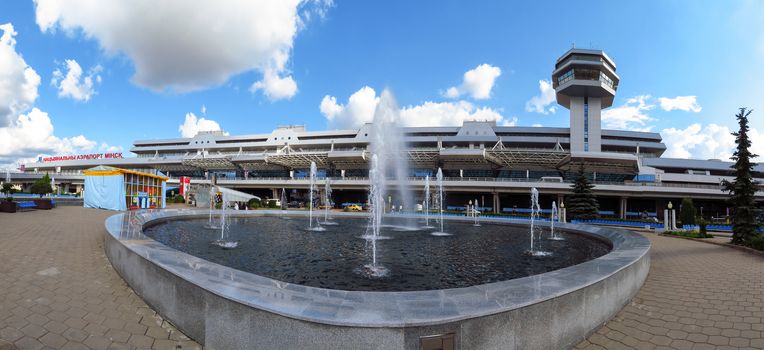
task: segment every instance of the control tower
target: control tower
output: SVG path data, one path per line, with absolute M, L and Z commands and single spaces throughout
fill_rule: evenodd
M 570 152 L 601 152 L 601 109 L 611 107 L 620 79 L 616 73 L 615 63 L 601 50 L 579 49 L 573 48 L 557 59 L 552 76 L 553 86 L 556 92 L 556 102 L 570 110 Z

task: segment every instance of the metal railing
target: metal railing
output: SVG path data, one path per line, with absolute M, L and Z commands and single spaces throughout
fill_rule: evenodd
M 534 183 L 557 184 L 572 184 L 573 180 L 553 181 L 546 181 L 541 179 L 529 178 L 505 178 L 483 177 L 444 177 L 442 181 L 449 182 L 484 182 L 505 183 L 509 182 L 514 183 Z M 712 189 L 721 190 L 721 185 L 701 184 L 659 183 L 661 182 L 650 183 L 632 182 L 604 181 L 590 181 L 595 185 L 610 185 L 640 187 L 660 187 L 683 188 L 706 189 Z M 310 177 L 297 177 L 293 178 L 287 177 L 251 177 L 247 178 L 239 177 L 233 178 L 218 178 L 218 181 L 308 181 Z M 349 181 L 368 181 L 369 177 L 330 177 L 332 181 L 336 182 Z M 412 181 L 424 181 L 425 177 L 408 177 L 407 180 Z M 317 177 L 318 181 L 323 181 L 327 177 Z M 435 178 L 431 176 L 430 179 L 431 183 L 435 183 Z

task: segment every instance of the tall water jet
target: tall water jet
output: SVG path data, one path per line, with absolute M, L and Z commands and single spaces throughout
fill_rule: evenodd
M 286 193 L 285 189 L 283 187 L 282 189 L 280 199 L 280 204 L 281 210 L 287 210 L 288 208 Z
M 564 238 L 563 237 L 558 235 L 555 231 L 555 224 L 559 219 L 558 208 L 555 201 L 554 202 L 553 200 L 552 205 L 550 220 L 550 240 L 559 240 L 557 241 L 564 240 Z
M 539 203 L 539 194 L 537 188 L 531 188 L 531 199 L 530 232 L 530 249 L 527 253 L 532 256 L 545 256 L 549 254 L 549 253 L 537 250 L 535 246 L 536 236 L 536 221 L 539 217 L 541 210 Z
M 323 204 L 325 208 L 323 225 L 337 225 L 337 222 L 331 221 L 329 216 L 330 210 L 333 206 L 332 198 L 331 179 L 327 176 L 325 180 Z
M 437 198 L 438 202 L 439 214 L 440 227 L 440 231 L 431 233 L 432 235 L 437 236 L 450 236 L 450 234 L 445 232 L 444 227 L 444 201 L 443 180 L 443 176 L 442 169 L 438 167 L 438 171 L 436 175 L 436 185 L 438 192 Z
M 387 269 L 377 264 L 377 242 L 380 238 L 380 232 L 382 224 L 382 218 L 384 211 L 384 177 L 378 156 L 374 153 L 371 160 L 371 166 L 369 172 L 369 176 L 370 184 L 368 202 L 369 200 L 370 212 L 369 223 L 367 226 L 367 234 L 364 236 L 371 245 L 371 256 L 372 260 L 370 264 L 365 265 L 362 274 L 372 277 L 379 277 L 383 276 L 387 273 Z
M 433 228 L 429 223 L 430 200 L 431 195 L 430 194 L 430 176 L 426 174 L 425 178 L 424 195 L 423 205 L 423 209 L 425 216 L 425 229 Z
M 216 195 L 215 186 L 210 185 L 208 193 L 209 197 L 209 211 L 208 222 L 205 228 L 210 229 L 218 229 L 221 227 L 215 224 L 213 220 L 213 211 L 216 205 Z
M 388 175 L 393 174 L 397 183 L 398 197 L 403 207 L 408 209 L 412 207 L 414 203 L 412 193 L 407 188 L 409 169 L 406 148 L 403 138 L 403 133 L 399 125 L 400 119 L 400 110 L 393 96 L 388 90 L 384 90 L 381 95 L 373 117 L 370 145 L 371 154 L 377 156 L 379 169 L 379 184 L 383 199 L 387 193 L 387 184 L 385 179 Z M 388 203 L 392 209 L 393 203 Z
M 226 215 L 227 215 L 227 207 L 228 207 L 226 191 L 221 189 L 221 200 L 220 223 L 220 239 L 214 241 L 210 244 L 216 245 L 224 249 L 232 249 L 238 247 L 238 241 L 234 241 L 226 240 L 226 235 L 229 226 Z
M 315 162 L 311 162 L 310 169 L 310 174 L 309 203 L 309 224 L 308 231 L 323 231 L 325 230 L 317 221 L 315 228 L 313 225 L 313 209 L 315 205 L 316 177 L 317 179 L 317 167 Z
M 479 200 L 475 199 L 473 209 L 474 221 L 473 226 L 477 227 L 481 226 L 480 224 L 479 217 L 480 215 L 478 201 Z

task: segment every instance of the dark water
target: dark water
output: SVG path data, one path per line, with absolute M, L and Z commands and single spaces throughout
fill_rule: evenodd
M 518 278 L 550 271 L 581 263 L 606 254 L 611 248 L 601 241 L 574 234 L 563 233 L 564 241 L 547 240 L 549 233 L 545 231 L 535 247 L 553 253 L 547 257 L 530 257 L 523 253 L 529 248 L 528 228 L 497 224 L 485 224 L 481 227 L 473 227 L 470 223 L 446 222 L 446 230 L 453 236 L 437 237 L 428 234 L 436 229 L 408 232 L 397 231 L 393 228 L 383 228 L 381 235 L 391 238 L 377 241 L 377 262 L 388 270 L 388 275 L 378 278 L 369 278 L 357 271 L 371 261 L 371 244 L 359 237 L 365 234 L 367 220 L 358 218 L 336 219 L 338 226 L 327 226 L 324 232 L 306 232 L 307 218 L 251 217 L 247 218 L 230 218 L 230 230 L 226 238 L 240 242 L 238 248 L 229 251 L 209 244 L 220 237 L 220 230 L 205 229 L 206 219 L 178 220 L 161 223 L 144 229 L 146 235 L 177 250 L 223 265 L 286 282 L 331 289 L 366 291 L 412 291 L 464 287 Z M 385 224 L 423 224 L 421 220 L 386 219 Z

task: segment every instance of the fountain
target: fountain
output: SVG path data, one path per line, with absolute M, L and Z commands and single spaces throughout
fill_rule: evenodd
M 402 206 L 412 205 L 405 190 L 405 167 L 396 165 L 403 152 L 400 133 L 390 119 L 399 115 L 388 91 L 383 93 L 375 114 L 371 145 L 368 200 L 371 212 L 334 214 L 339 226 L 331 227 L 331 234 L 305 234 L 304 218 L 309 218 L 308 230 L 326 229 L 313 221 L 316 189 L 316 163 L 311 163 L 309 212 L 254 211 L 229 213 L 237 219 L 226 221 L 226 197 L 222 200 L 220 241 L 241 241 L 241 247 L 221 254 L 220 249 L 209 245 L 209 236 L 198 232 L 206 220 L 204 211 L 144 211 L 120 213 L 107 219 L 104 249 L 112 265 L 137 294 L 194 339 L 203 339 L 207 348 L 251 348 L 253 338 L 264 342 L 266 348 L 314 348 L 329 349 L 358 347 L 359 339 L 375 348 L 409 349 L 420 335 L 450 333 L 462 344 L 516 344 L 519 349 L 548 349 L 569 347 L 603 324 L 634 297 L 648 274 L 650 241 L 640 235 L 583 225 L 559 224 L 554 235 L 564 236 L 566 240 L 545 246 L 552 253 L 543 252 L 536 246 L 539 214 L 538 190 L 532 189 L 530 252 L 527 248 L 528 226 L 498 218 L 482 218 L 483 226 L 478 228 L 467 218 L 447 218 L 442 168 L 436 173 L 437 203 L 430 203 L 429 176 L 425 180 L 425 209 L 438 208 L 440 231 L 427 235 L 400 232 L 396 228 L 420 224 L 418 217 L 404 214 L 385 215 L 386 177 L 396 175 Z M 445 220 L 450 219 L 449 231 L 460 233 L 445 239 Z M 477 199 L 471 211 L 480 225 Z M 257 324 L 278 324 L 284 327 L 258 327 Z M 282 222 L 284 216 L 302 219 Z M 199 319 L 207 323 L 200 330 Z M 365 228 L 363 239 L 356 239 Z M 581 305 L 596 305 L 595 310 Z
M 364 237 L 371 245 L 372 259 L 371 263 L 364 265 L 361 271 L 362 274 L 369 277 L 383 277 L 388 273 L 387 269 L 377 264 L 377 242 L 380 238 L 380 232 L 382 225 L 382 218 L 384 211 L 384 195 L 382 191 L 384 188 L 384 178 L 378 157 L 375 153 L 372 157 L 369 173 L 370 186 L 368 199 L 370 207 L 369 223 L 367 226 L 367 233 Z
M 439 215 L 440 231 L 432 232 L 431 235 L 438 236 L 450 236 L 451 234 L 445 232 L 444 227 L 444 215 L 443 211 L 444 203 L 443 178 L 442 168 L 438 168 L 438 171 L 436 175 L 436 186 L 438 190 L 438 196 L 437 196 L 439 211 Z
M 409 167 L 405 144 L 403 138 L 403 134 L 398 124 L 400 120 L 400 110 L 393 96 L 388 90 L 383 90 L 373 117 L 370 145 L 371 155 L 377 155 L 380 172 L 379 177 L 383 199 L 388 193 L 386 177 L 393 173 L 397 184 L 398 199 L 403 208 L 411 208 L 414 204 L 412 192 L 408 191 L 405 185 L 408 181 Z M 391 208 L 393 204 L 390 200 Z
M 552 204 L 551 214 L 550 221 L 550 240 L 560 241 L 564 240 L 564 238 L 556 233 L 555 230 L 555 223 L 559 220 L 558 213 L 558 209 L 555 201 L 553 201 Z
M 285 189 L 283 187 L 281 191 L 280 202 L 281 206 L 281 210 L 287 210 L 288 208 L 286 193 Z
M 207 223 L 204 227 L 208 229 L 213 229 L 215 230 L 220 228 L 220 226 L 216 225 L 213 221 L 213 211 L 215 208 L 216 203 L 215 198 L 216 194 L 215 187 L 216 186 L 210 185 L 209 192 L 209 204 L 208 221 Z
M 429 221 L 430 199 L 430 176 L 426 174 L 425 179 L 424 196 L 423 205 L 423 209 L 425 216 L 425 226 L 422 228 L 428 229 L 435 228 L 432 226 L 430 226 Z
M 6 172 L 5 183 L 11 183 L 11 177 L 10 173 L 8 169 L 6 169 Z
M 478 227 L 480 227 L 481 226 L 479 218 L 480 215 L 479 210 L 478 201 L 479 200 L 475 199 L 473 208 L 474 222 L 473 226 Z
M 329 177 L 326 177 L 325 181 L 324 196 L 323 201 L 325 209 L 324 216 L 324 220 L 321 225 L 337 225 L 337 223 L 329 218 L 330 210 L 333 206 L 332 198 L 331 196 L 332 192 L 331 185 L 331 181 Z
M 536 257 L 541 257 L 550 255 L 550 253 L 544 251 L 536 250 L 535 244 L 536 238 L 536 233 L 537 229 L 539 229 L 536 225 L 536 219 L 538 221 L 541 210 L 539 203 L 539 194 L 537 188 L 531 188 L 531 199 L 530 232 L 530 250 L 526 252 L 528 255 Z
M 316 231 L 318 232 L 326 230 L 322 227 L 321 226 L 316 219 L 316 227 L 313 226 L 313 214 L 315 203 L 315 196 L 316 186 L 317 168 L 316 163 L 312 161 L 310 167 L 310 177 L 309 200 L 309 227 L 306 229 L 309 231 Z
M 228 224 L 226 216 L 228 204 L 226 200 L 226 191 L 221 191 L 221 203 L 220 222 L 220 226 L 221 234 L 220 239 L 212 241 L 210 244 L 218 246 L 224 249 L 235 249 L 238 245 L 238 241 L 234 241 L 226 240 L 226 235 L 228 228 Z

